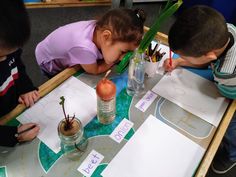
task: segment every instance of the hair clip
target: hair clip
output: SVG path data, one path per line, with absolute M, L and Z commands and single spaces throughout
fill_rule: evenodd
M 139 19 L 140 17 L 140 15 L 138 13 L 136 14 Z

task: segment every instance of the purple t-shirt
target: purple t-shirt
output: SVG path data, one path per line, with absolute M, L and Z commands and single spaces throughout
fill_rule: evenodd
M 37 61 L 41 68 L 43 70 L 51 74 L 55 74 L 61 71 L 66 68 L 79 64 L 92 64 L 97 62 L 96 60 L 103 58 L 101 53 L 93 42 L 93 35 L 96 24 L 96 20 L 91 20 L 89 21 L 82 21 L 74 23 L 69 24 L 61 27 L 57 29 L 50 34 L 42 41 L 37 45 L 35 53 Z

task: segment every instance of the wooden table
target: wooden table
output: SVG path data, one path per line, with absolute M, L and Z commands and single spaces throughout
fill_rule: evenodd
M 27 8 L 45 8 L 62 7 L 74 7 L 91 6 L 110 6 L 111 4 L 111 0 L 44 0 L 46 1 L 38 2 L 29 2 L 25 3 Z
M 215 131 L 214 136 L 212 136 L 211 141 L 201 162 L 196 172 L 195 177 L 204 177 L 206 174 L 212 161 L 215 154 L 220 144 L 228 126 L 232 118 L 236 108 L 236 102 L 234 99 L 230 104 L 221 122 L 218 127 Z M 68 68 L 63 71 L 39 87 L 39 92 L 41 97 L 45 96 L 48 93 L 68 78 L 73 75 L 77 72 L 79 68 Z M 1 118 L 0 123 L 0 124 L 4 124 L 12 119 L 22 112 L 25 108 L 26 107 L 22 105 L 18 105 L 14 110 L 5 116 Z M 162 43 L 167 44 L 167 37 L 165 34 L 159 33 L 156 35 L 156 39 L 162 41 Z M 149 28 L 145 28 L 146 31 Z

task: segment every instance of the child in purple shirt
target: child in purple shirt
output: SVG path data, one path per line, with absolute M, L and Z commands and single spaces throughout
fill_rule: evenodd
M 113 64 L 122 59 L 125 54 L 129 51 L 133 51 L 139 44 L 142 38 L 143 32 L 143 26 L 145 19 L 145 15 L 143 11 L 139 9 L 134 10 L 128 9 L 114 9 L 107 12 L 100 20 L 96 21 L 95 20 L 75 22 L 61 27 L 57 29 L 50 34 L 42 41 L 37 45 L 35 53 L 38 64 L 46 75 L 52 76 L 58 73 L 68 67 L 79 65 L 88 73 L 97 74 L 107 71 Z

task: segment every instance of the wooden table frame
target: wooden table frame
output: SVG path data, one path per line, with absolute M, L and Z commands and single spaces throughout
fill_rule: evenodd
M 234 100 L 233 100 L 228 107 L 226 112 L 223 117 L 207 150 L 195 174 L 195 177 L 202 177 L 206 176 L 208 170 L 216 152 L 223 138 L 227 128 L 231 120 L 236 109 L 236 101 Z M 71 67 L 73 68 L 68 68 L 63 71 L 51 79 L 49 80 L 39 87 L 39 93 L 41 97 L 45 96 L 47 94 L 79 70 L 79 68 Z M 18 115 L 27 108 L 23 104 L 19 104 L 15 109 L 8 114 L 4 116 L 0 119 L 0 124 L 4 124 L 12 119 Z M 156 37 L 155 38 L 160 41 L 164 44 L 168 44 L 168 36 L 162 33 L 157 33 Z M 150 28 L 144 27 L 145 31 L 146 31 Z
M 103 0 L 89 1 L 71 0 L 45 0 L 41 2 L 29 2 L 25 3 L 26 7 L 29 8 L 46 8 L 63 7 L 75 7 L 92 6 L 111 6 L 111 0 Z

